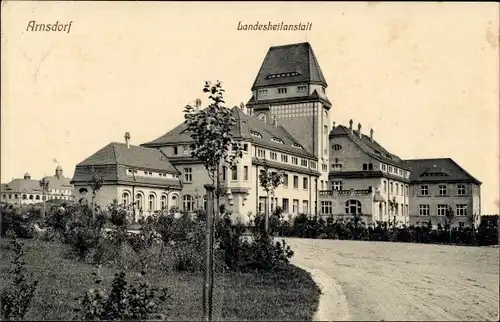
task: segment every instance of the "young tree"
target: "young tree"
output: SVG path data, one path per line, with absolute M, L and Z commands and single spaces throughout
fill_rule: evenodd
M 46 208 L 46 193 L 48 190 L 49 185 L 50 181 L 45 178 L 45 177 L 40 180 L 39 181 L 39 185 L 42 191 L 42 201 L 43 205 L 42 216 L 42 220 L 45 216 Z
M 187 127 L 186 131 L 191 134 L 191 139 L 194 141 L 190 144 L 191 152 L 191 156 L 197 159 L 204 165 L 213 184 L 215 184 L 216 191 L 220 191 L 220 170 L 221 164 L 226 163 L 232 166 L 236 165 L 238 160 L 242 155 L 242 151 L 240 145 L 232 139 L 232 131 L 236 121 L 231 110 L 224 106 L 225 103 L 223 95 L 224 91 L 219 81 L 214 84 L 207 81 L 202 91 L 209 95 L 210 104 L 201 110 L 201 100 L 197 100 L 195 107 L 189 105 L 185 107 L 185 123 Z M 212 216 L 214 210 L 212 205 L 211 209 L 207 209 L 207 240 L 212 241 L 206 245 L 207 254 L 210 253 L 209 259 L 207 259 L 207 268 L 205 276 L 205 282 L 211 285 L 204 295 L 209 298 L 208 303 L 208 308 L 204 306 L 206 318 L 211 319 L 211 296 L 213 292 L 214 258 L 213 243 L 214 245 L 214 221 Z M 217 193 L 217 214 L 219 213 L 220 195 L 221 194 Z M 206 191 L 211 194 L 214 191 Z M 206 197 L 210 199 L 211 195 Z
M 265 214 L 265 232 L 268 233 L 269 231 L 270 201 L 271 196 L 273 196 L 275 191 L 278 186 L 282 184 L 283 180 L 283 174 L 280 172 L 271 172 L 267 164 L 265 162 L 263 171 L 259 174 L 259 178 L 260 186 L 263 188 L 267 195 L 267 202 Z
M 88 183 L 92 191 L 92 217 L 94 222 L 96 220 L 95 207 L 95 202 L 96 194 L 101 188 L 103 184 L 103 177 L 100 173 L 96 171 L 94 167 L 90 167 L 91 176 L 91 180 Z
M 447 224 L 449 227 L 449 241 L 451 244 L 451 225 L 452 221 L 454 218 L 454 211 L 452 207 L 450 206 L 449 205 L 446 211 L 446 214 Z

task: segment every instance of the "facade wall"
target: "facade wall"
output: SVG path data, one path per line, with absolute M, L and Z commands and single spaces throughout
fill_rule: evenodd
M 472 223 L 472 216 L 474 213 L 479 214 L 479 190 L 476 185 L 469 183 L 450 183 L 442 182 L 438 183 L 424 183 L 412 184 L 410 187 L 410 204 L 411 224 L 426 222 L 430 219 L 434 227 L 439 223 L 445 225 L 446 217 L 438 215 L 438 205 L 447 205 L 451 206 L 455 213 L 455 217 L 452 221 L 452 226 L 462 225 L 468 228 Z M 467 212 L 465 216 L 460 216 L 457 210 L 457 205 L 466 205 Z M 420 209 L 421 205 L 429 205 L 429 215 L 420 215 Z M 442 197 L 439 193 L 439 185 L 445 185 L 447 189 L 447 193 Z M 466 186 L 465 195 L 458 195 L 458 185 Z M 422 194 L 422 186 L 428 186 L 428 196 Z

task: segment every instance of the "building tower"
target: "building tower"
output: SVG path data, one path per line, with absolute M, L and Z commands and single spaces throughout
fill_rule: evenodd
M 59 179 L 63 177 L 63 170 L 61 166 L 59 164 L 56 168 L 55 173 L 55 177 Z
M 331 104 L 326 95 L 327 84 L 311 46 L 308 42 L 271 47 L 268 51 L 252 87 L 252 96 L 247 105 L 248 114 L 255 116 L 264 122 L 271 123 L 275 119 L 292 135 L 295 140 L 318 159 L 318 169 L 322 174 L 319 179 L 323 182 L 328 182 L 329 136 L 329 125 Z M 318 182 L 318 190 L 322 189 Z

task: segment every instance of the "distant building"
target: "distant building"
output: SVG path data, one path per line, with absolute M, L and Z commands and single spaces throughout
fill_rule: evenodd
M 460 226 L 465 227 L 470 226 L 473 222 L 477 225 L 480 219 L 478 218 L 481 213 L 481 197 L 480 190 L 481 182 L 475 178 L 450 158 L 439 158 L 437 159 L 423 159 L 405 160 L 411 169 L 410 201 L 411 213 L 410 220 L 411 224 L 421 223 L 431 221 L 435 227 L 438 223 L 444 225 L 446 211 L 450 206 L 453 210 L 455 215 L 451 226 Z
M 2 184 L 1 189 L 1 201 L 11 204 L 16 204 L 20 205 L 27 204 L 32 204 L 42 202 L 44 197 L 40 184 L 40 180 L 31 179 L 30 173 L 26 173 L 23 178 L 18 178 L 13 180 L 7 184 Z M 48 189 L 45 193 L 45 200 L 61 200 L 74 201 L 74 196 L 73 185 L 70 183 L 70 179 L 64 176 L 62 167 L 59 164 L 56 168 L 54 176 L 48 176 L 44 177 L 45 181 L 48 182 Z
M 92 189 L 90 184 L 92 180 L 92 168 L 103 180 L 103 185 L 96 195 L 95 201 L 97 205 L 104 207 L 116 199 L 122 204 L 128 207 L 136 215 L 136 219 L 141 215 L 147 215 L 163 209 L 179 206 L 179 194 L 182 186 L 179 177 L 180 173 L 167 159 L 166 155 L 161 150 L 129 145 L 130 135 L 127 131 L 125 138 L 125 143 L 110 143 L 83 161 L 76 165 L 74 176 L 71 182 L 75 187 L 76 200 L 80 203 L 84 202 L 90 204 L 92 197 Z

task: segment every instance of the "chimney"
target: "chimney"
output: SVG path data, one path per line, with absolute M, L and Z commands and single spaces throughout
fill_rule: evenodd
M 353 134 L 353 129 L 352 124 L 353 126 L 353 121 L 354 120 L 350 119 L 349 124 L 349 129 L 351 134 Z
M 361 128 L 362 128 L 361 124 L 359 122 L 358 124 L 358 134 L 359 138 L 362 138 Z
M 372 143 L 374 142 L 373 137 L 373 132 L 374 132 L 372 128 L 370 131 L 370 139 Z
M 336 124 L 335 120 L 332 124 L 332 130 L 335 128 Z
M 278 127 L 278 122 L 276 116 L 274 116 L 273 119 L 273 126 Z
M 130 133 L 128 132 L 126 132 L 124 136 L 125 140 L 125 144 L 127 145 L 127 148 L 130 148 L 129 142 L 130 140 Z

